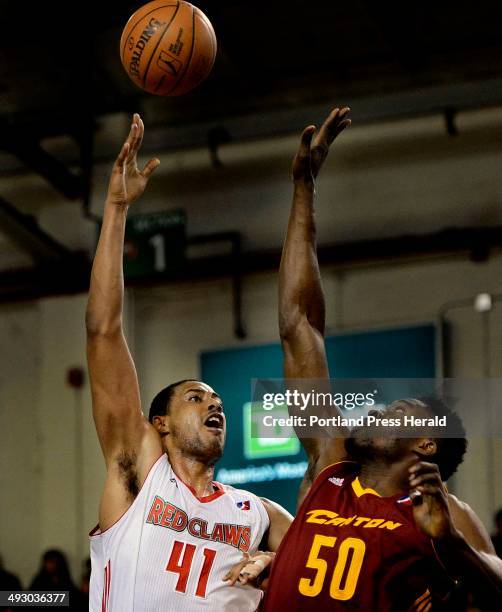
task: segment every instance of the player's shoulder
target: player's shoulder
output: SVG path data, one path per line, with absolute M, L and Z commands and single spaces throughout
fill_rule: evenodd
M 448 491 L 448 504 L 451 512 L 453 516 L 462 517 L 472 519 L 473 516 L 477 518 L 473 510 L 469 505 L 469 504 L 461 500 L 456 496 Z
M 477 526 L 480 522 L 480 520 L 470 505 L 453 494 L 448 492 L 448 503 L 454 522 L 461 523 L 473 523 Z
M 260 497 L 249 491 L 243 489 L 239 489 L 232 486 L 219 483 L 216 484 L 226 493 L 222 498 L 231 503 L 238 510 L 250 512 L 258 515 L 263 519 L 268 520 L 268 512 L 265 505 Z
M 260 499 L 268 515 L 270 520 L 286 520 L 288 523 L 288 525 L 293 521 L 294 517 L 282 506 L 278 503 L 274 501 L 267 498 L 261 497 Z
M 465 502 L 461 500 L 455 495 L 451 493 L 448 490 L 448 500 L 450 505 L 467 512 L 468 511 L 472 511 L 472 510 L 468 503 Z
M 224 484 L 218 482 L 217 485 L 225 492 L 228 497 L 236 500 L 240 500 L 244 501 L 248 500 L 252 500 L 256 503 L 262 503 L 260 498 L 255 494 L 247 490 L 236 488 L 230 485 Z

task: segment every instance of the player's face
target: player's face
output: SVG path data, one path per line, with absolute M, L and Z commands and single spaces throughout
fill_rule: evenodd
M 195 381 L 188 381 L 176 387 L 169 409 L 169 444 L 173 444 L 185 454 L 203 461 L 209 464 L 214 464 L 222 456 L 226 434 L 226 422 L 221 399 L 211 387 L 203 383 Z
M 353 429 L 345 444 L 347 452 L 356 459 L 386 458 L 391 461 L 399 460 L 409 454 L 415 446 L 417 440 L 422 436 L 423 432 L 417 431 L 417 438 L 408 437 L 404 438 L 397 435 L 399 430 L 394 430 L 397 434 L 393 435 L 392 430 L 387 427 L 374 425 L 368 425 Z M 427 406 L 418 400 L 412 399 L 395 401 L 383 410 L 373 410 L 368 413 L 381 419 L 398 419 L 402 420 L 404 416 L 413 416 L 419 418 L 430 418 L 431 414 Z

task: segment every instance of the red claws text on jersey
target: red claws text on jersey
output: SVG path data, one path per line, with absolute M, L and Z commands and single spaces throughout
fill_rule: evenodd
M 227 544 L 238 549 L 242 552 L 248 552 L 251 540 L 251 530 L 249 526 L 223 523 L 215 523 L 210 531 L 208 529 L 208 522 L 200 518 L 190 518 L 185 511 L 156 495 L 150 509 L 146 523 L 161 526 L 178 532 L 182 532 L 186 530 L 194 537 L 204 540 L 213 541 Z

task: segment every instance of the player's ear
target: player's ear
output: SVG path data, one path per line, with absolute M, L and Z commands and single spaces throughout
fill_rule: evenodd
M 152 422 L 153 426 L 159 433 L 162 438 L 169 433 L 169 418 L 167 414 L 162 416 L 154 416 Z
M 413 448 L 414 451 L 421 455 L 427 456 L 431 456 L 437 453 L 437 445 L 436 441 L 432 438 L 422 438 L 417 441 Z

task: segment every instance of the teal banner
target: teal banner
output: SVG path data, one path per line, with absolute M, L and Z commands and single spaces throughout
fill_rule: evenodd
M 224 454 L 217 466 L 216 480 L 236 487 L 245 489 L 278 502 L 294 514 L 299 486 L 307 465 L 306 456 L 297 438 L 261 438 L 253 434 L 251 385 L 253 379 L 281 378 L 283 374 L 282 367 L 282 351 L 279 343 L 258 346 L 207 351 L 202 353 L 200 359 L 201 379 L 212 386 L 223 398 L 227 420 L 227 440 Z M 325 339 L 331 378 L 435 378 L 435 329 L 433 325 L 419 326 L 387 330 L 341 334 Z M 405 386 L 402 396 L 407 396 L 414 391 Z

